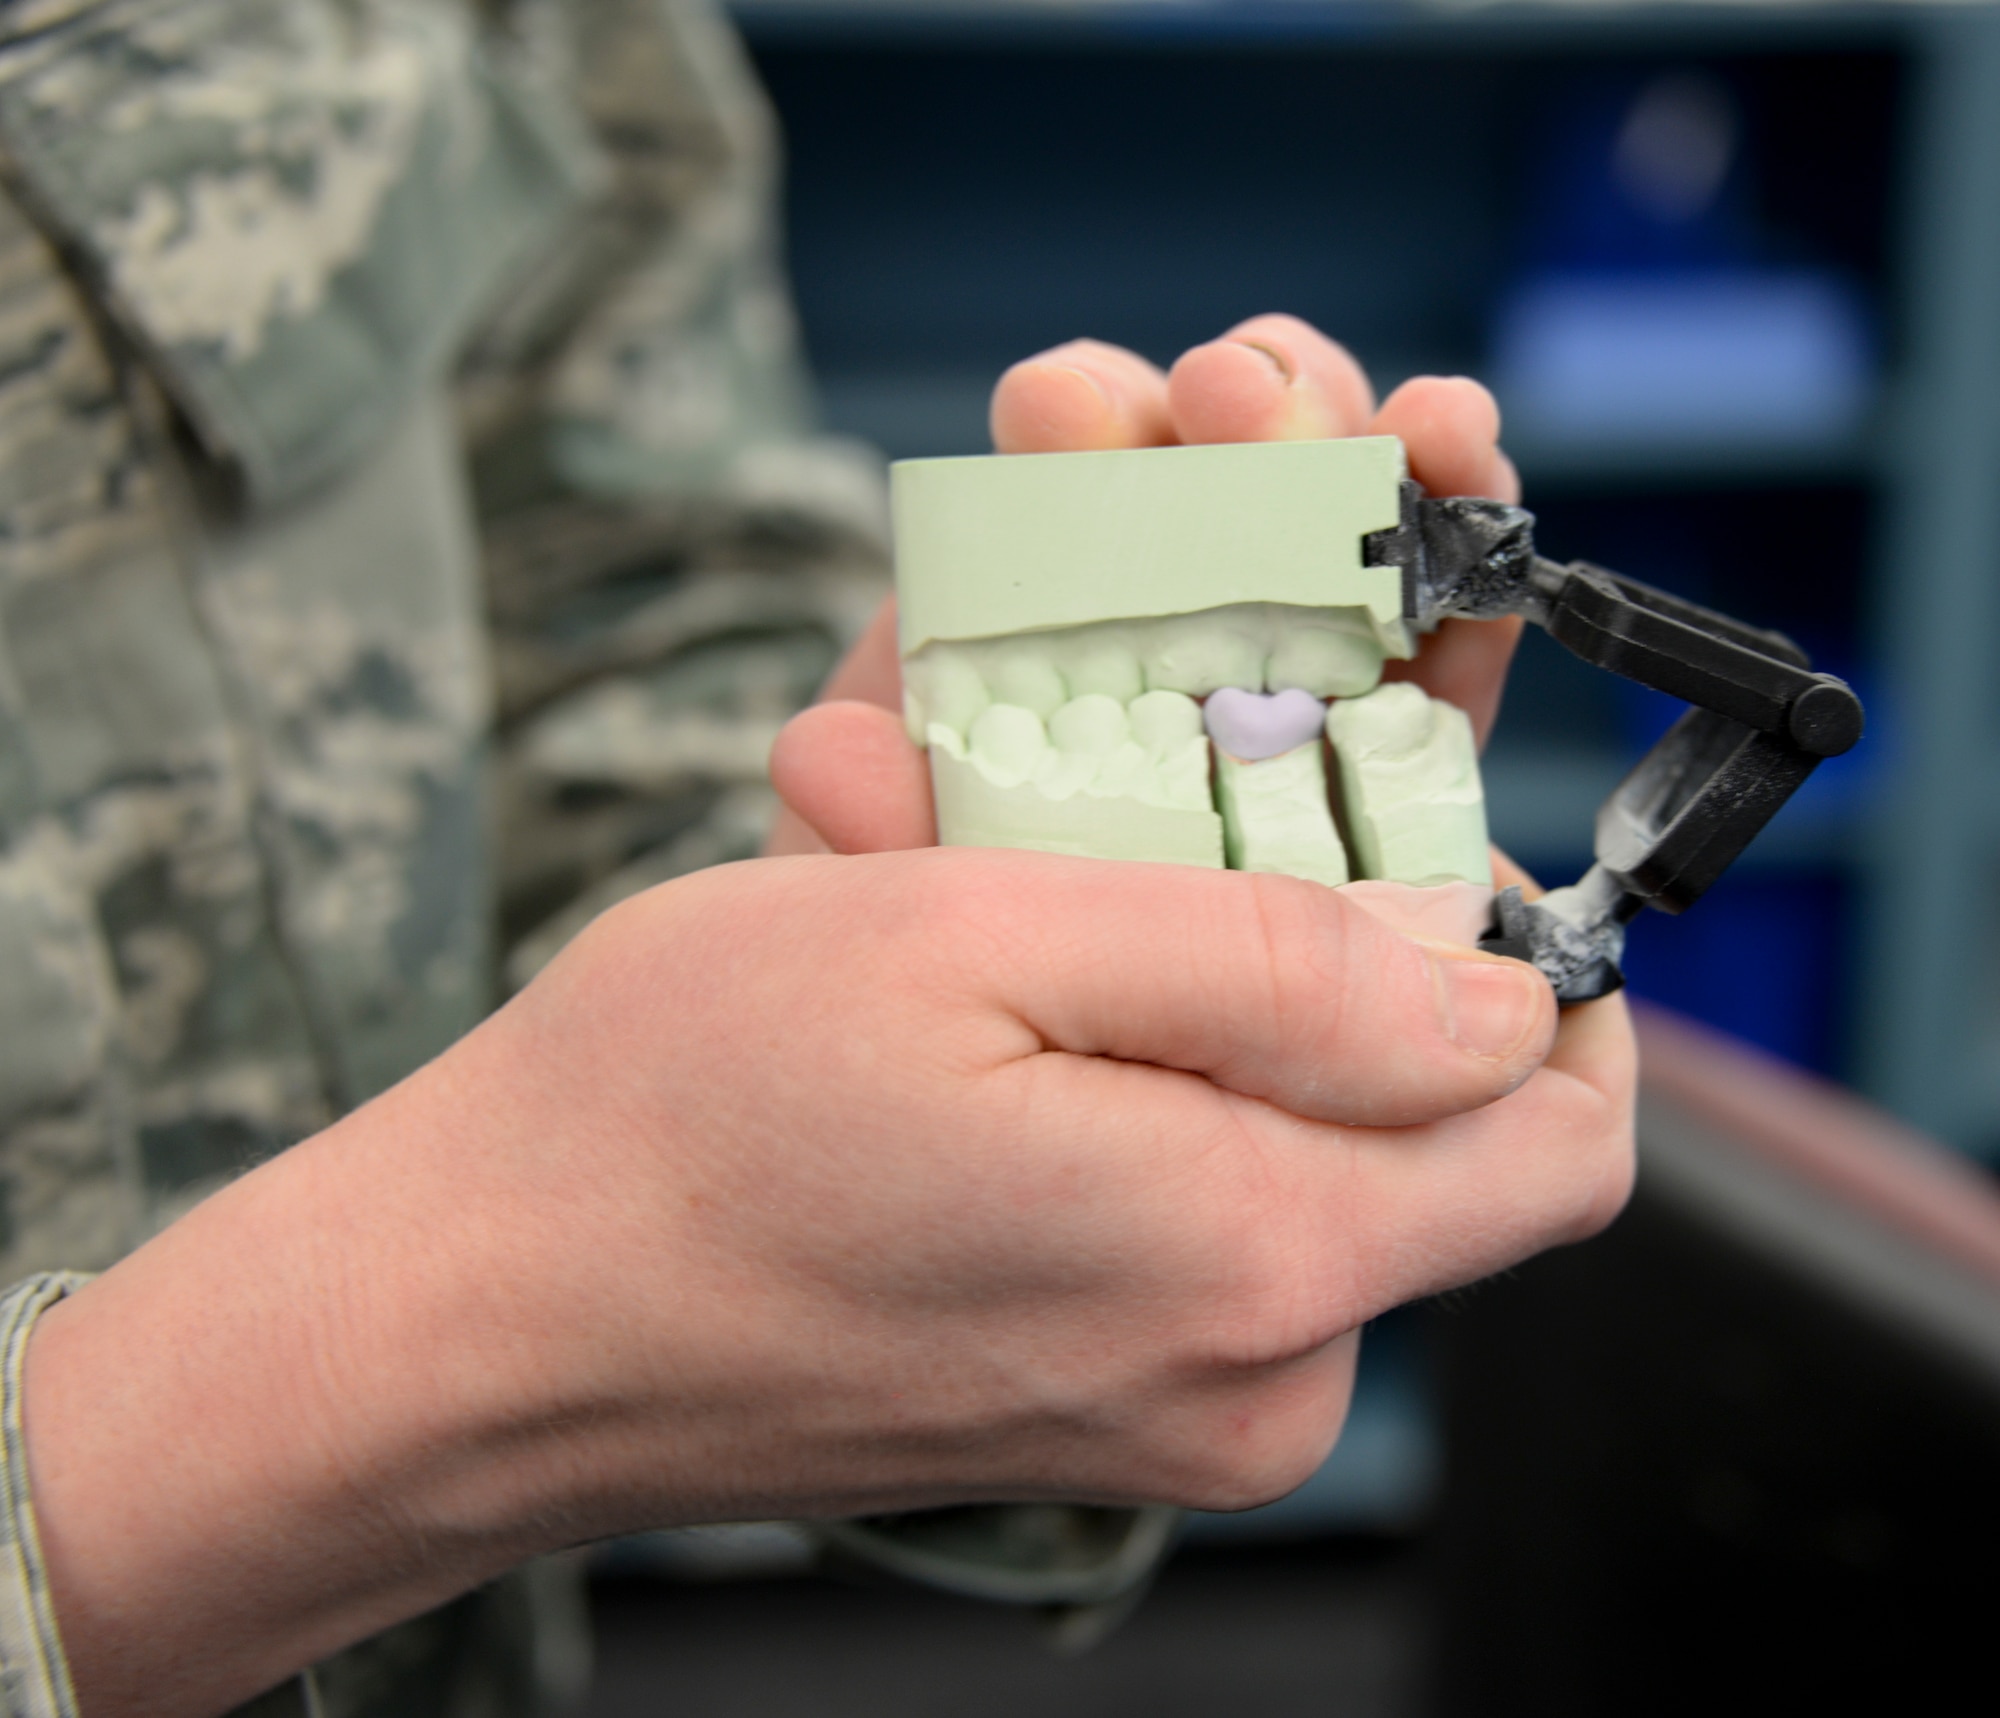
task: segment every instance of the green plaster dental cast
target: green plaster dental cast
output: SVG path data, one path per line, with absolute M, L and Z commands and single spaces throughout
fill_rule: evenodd
M 1351 876 L 1346 850 L 1333 822 L 1318 732 L 1310 741 L 1275 757 L 1245 761 L 1218 749 L 1215 759 L 1215 788 L 1224 823 L 1226 861 L 1231 869 L 1301 876 L 1333 886 L 1347 883 Z
M 908 730 L 929 752 L 943 842 L 1277 872 L 1352 888 L 1369 909 L 1423 933 L 1476 940 L 1491 899 L 1484 812 L 1471 727 L 1465 715 L 1407 683 L 1381 684 L 1384 661 L 1412 656 L 1397 568 L 1366 564 L 1364 537 L 1398 524 L 1403 446 L 1382 438 L 900 462 L 893 472 L 901 644 Z
M 1483 797 L 1470 721 L 1463 712 L 1406 683 L 1381 686 L 1363 698 L 1335 701 L 1327 707 L 1326 731 L 1338 763 L 1342 797 L 1361 875 L 1424 884 L 1477 880 L 1490 874 Z

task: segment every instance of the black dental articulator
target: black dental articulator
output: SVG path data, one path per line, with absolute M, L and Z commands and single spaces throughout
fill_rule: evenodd
M 1596 814 L 1593 866 L 1577 882 L 1529 902 L 1515 886 L 1501 892 L 1483 948 L 1533 962 L 1565 1004 L 1590 1000 L 1620 988 L 1625 927 L 1645 906 L 1676 915 L 1699 900 L 1823 760 L 1851 749 L 1863 734 L 1863 707 L 1845 681 L 1812 670 L 1804 653 L 1782 633 L 1760 630 L 1587 563 L 1556 564 L 1534 553 L 1532 513 L 1483 498 L 1431 498 L 1413 481 L 1402 482 L 1400 525 L 1365 539 L 1368 563 L 1401 569 L 1404 620 L 1420 633 L 1455 615 L 1480 620 L 1522 615 L 1579 658 L 1692 705 L 1629 773 Z

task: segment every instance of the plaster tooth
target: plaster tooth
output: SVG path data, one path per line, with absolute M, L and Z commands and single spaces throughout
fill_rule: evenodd
M 1062 751 L 1097 755 L 1109 753 L 1129 740 L 1131 731 L 1124 705 L 1116 699 L 1102 693 L 1090 693 L 1073 699 L 1055 711 L 1048 720 L 1048 732 L 1052 743 Z
M 938 721 L 964 738 L 979 714 L 994 700 L 972 654 L 951 645 L 934 644 L 903 664 L 906 698 L 915 698 L 923 725 Z
M 994 701 L 1026 709 L 1044 719 L 1069 699 L 1069 691 L 1057 666 L 1044 651 L 1030 647 L 1001 648 L 989 659 L 986 679 Z
M 1200 739 L 1204 732 L 1201 707 L 1185 694 L 1167 690 L 1148 691 L 1130 701 L 1127 713 L 1134 740 L 1153 751 L 1163 753 L 1186 746 L 1189 741 Z
M 1263 684 L 1267 648 L 1253 629 L 1207 613 L 1162 618 L 1139 633 L 1140 658 L 1148 688 L 1170 690 L 1201 697 L 1225 686 L 1255 687 Z
M 1418 885 L 1457 880 L 1486 885 L 1491 878 L 1482 790 L 1470 721 L 1463 712 L 1406 682 L 1385 685 L 1360 698 L 1336 701 L 1329 707 L 1326 730 L 1339 764 L 1342 799 L 1359 875 Z
M 1102 694 L 1124 704 L 1141 695 L 1145 684 L 1138 658 L 1124 629 L 1080 629 L 1072 647 L 1062 652 L 1062 666 L 1072 695 Z
M 1360 696 L 1380 683 L 1384 657 L 1379 642 L 1354 630 L 1306 624 L 1283 632 L 1276 641 L 1270 656 L 1267 686 L 1273 693 L 1296 688 L 1319 698 Z
M 968 737 L 971 758 L 996 785 L 1013 786 L 1029 780 L 1041 756 L 1049 749 L 1042 721 L 1034 711 L 1013 704 L 996 702 L 991 704 L 972 721 Z
M 1248 761 L 1218 749 L 1216 756 L 1216 794 L 1224 821 L 1226 862 L 1234 870 L 1289 875 L 1336 886 L 1350 881 L 1348 857 L 1331 815 L 1321 746 L 1317 733 L 1311 740 L 1279 755 Z
M 1414 684 L 1406 682 L 1379 688 L 1372 694 L 1349 701 L 1338 710 L 1329 709 L 1329 726 L 1338 725 L 1357 757 L 1387 762 L 1413 760 L 1433 742 L 1437 721 L 1433 700 Z

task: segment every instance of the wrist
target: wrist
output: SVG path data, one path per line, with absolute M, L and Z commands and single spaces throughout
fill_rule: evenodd
M 60 1629 L 87 1714 L 218 1710 L 363 1635 L 443 1600 L 567 1538 L 559 1464 L 546 1459 L 553 1405 L 537 1391 L 544 1334 L 524 1328 L 507 1236 L 455 1197 L 453 1164 L 484 1148 L 443 1063 L 218 1194 L 43 1318 L 30 1344 L 23 1384 L 29 1471 Z

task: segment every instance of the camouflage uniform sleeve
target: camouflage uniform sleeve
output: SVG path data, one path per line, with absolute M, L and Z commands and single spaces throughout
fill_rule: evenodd
M 21 1373 L 28 1339 L 38 1315 L 88 1279 L 73 1273 L 44 1273 L 22 1280 L 0 1295 L 0 1441 L 0 1487 L 4 1487 L 4 1515 L 0 1517 L 0 1711 L 7 1718 L 80 1718 L 57 1632 L 30 1499 L 21 1414 Z
M 495 57 L 471 0 L 14 0 L 0 8 L 0 1284 L 52 1267 L 104 1267 L 228 1178 L 410 1070 L 475 1022 L 489 1001 L 484 772 L 488 702 L 474 531 L 447 393 L 450 364 L 494 294 L 580 200 L 598 169 L 581 127 Z M 245 1709 L 260 1718 L 544 1713 L 585 1674 L 575 1571 L 557 1563 L 507 1579 L 353 1648 Z M 21 1467 L 12 1461 L 7 1620 L 0 1632 L 0 1713 L 60 1711 L 22 1560 Z
M 589 917 L 622 896 L 694 868 L 755 853 L 771 807 L 765 764 L 775 731 L 811 694 L 886 591 L 886 513 L 879 461 L 871 451 L 817 433 L 776 234 L 777 129 L 740 46 L 709 0 L 517 0 L 508 11 L 513 74 L 561 96 L 591 136 L 605 168 L 596 193 L 562 244 L 501 303 L 460 371 L 460 410 L 474 454 L 499 704 L 500 895 L 508 980 L 520 984 Z

